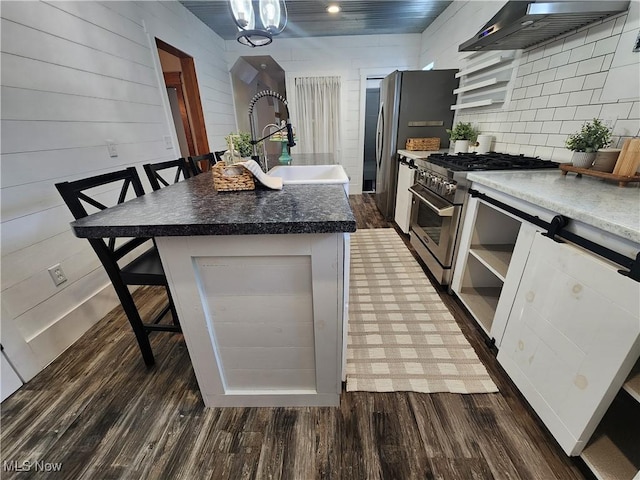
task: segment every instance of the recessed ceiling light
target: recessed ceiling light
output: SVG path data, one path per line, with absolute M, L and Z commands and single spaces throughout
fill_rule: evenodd
M 336 13 L 340 12 L 341 9 L 339 5 L 333 4 L 331 5 L 329 5 L 326 10 L 330 13 Z

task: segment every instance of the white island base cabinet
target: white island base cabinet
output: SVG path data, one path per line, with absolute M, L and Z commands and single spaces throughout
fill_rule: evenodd
M 518 287 L 497 358 L 508 374 L 568 455 L 580 454 L 629 374 L 640 353 L 640 284 L 618 273 L 619 268 L 575 246 L 556 242 L 540 234 L 536 234 Z
M 342 346 L 345 262 L 349 259 L 344 243 L 349 239 L 347 233 L 317 234 L 161 237 L 156 240 L 180 320 L 189 353 L 204 402 L 207 407 L 247 406 L 338 406 L 341 389 Z

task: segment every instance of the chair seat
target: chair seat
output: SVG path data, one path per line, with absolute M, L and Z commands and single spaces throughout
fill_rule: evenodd
M 125 284 L 132 285 L 159 285 L 166 286 L 167 282 L 166 278 L 157 249 L 154 247 L 139 256 L 121 269 L 121 275 Z

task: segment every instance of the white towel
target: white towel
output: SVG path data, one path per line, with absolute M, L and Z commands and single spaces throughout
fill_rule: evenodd
M 283 179 L 280 177 L 276 177 L 265 174 L 256 161 L 252 160 L 249 160 L 244 162 L 239 162 L 233 165 L 240 165 L 244 167 L 252 173 L 257 179 L 261 183 L 267 187 L 272 189 L 279 190 L 283 189 Z

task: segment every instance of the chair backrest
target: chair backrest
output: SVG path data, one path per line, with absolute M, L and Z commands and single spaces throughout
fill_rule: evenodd
M 137 197 L 143 196 L 145 192 L 135 167 L 129 167 L 124 170 L 109 173 L 70 182 L 62 182 L 55 185 L 75 219 L 80 219 L 89 215 L 85 205 L 90 205 L 99 210 L 103 210 L 113 205 L 107 205 L 89 196 L 86 191 L 94 188 L 116 183 L 122 183 L 115 205 L 126 201 L 131 188 Z M 150 239 L 148 238 L 134 238 L 116 246 L 116 237 L 106 239 L 88 239 L 110 276 L 113 268 L 119 269 L 117 262 L 125 255 Z
M 145 172 L 154 191 L 160 189 L 164 186 L 180 181 L 182 175 L 182 180 L 191 177 L 191 170 L 183 157 L 178 159 L 154 163 L 150 163 L 143 165 Z M 161 171 L 171 169 L 175 172 L 174 177 L 172 182 L 167 181 L 160 173 Z M 165 175 L 170 172 L 164 172 Z
M 191 167 L 193 175 L 197 175 L 206 171 L 210 169 L 218 160 L 215 153 L 211 152 L 206 154 L 197 156 L 192 156 L 188 157 L 188 161 Z M 204 162 L 205 168 L 202 167 Z

